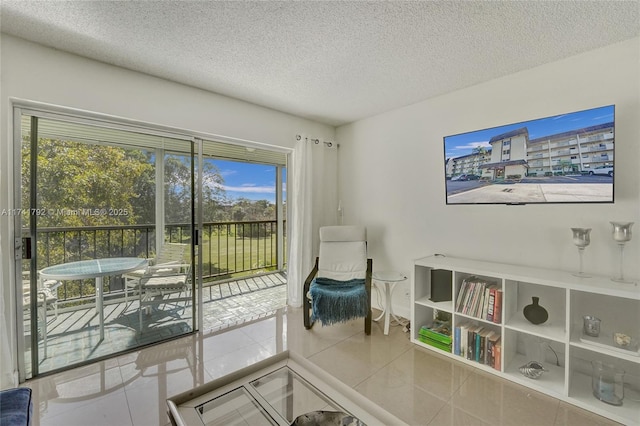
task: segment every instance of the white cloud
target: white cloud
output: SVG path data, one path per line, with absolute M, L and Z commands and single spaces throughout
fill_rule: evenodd
M 464 145 L 457 145 L 449 149 L 457 150 L 461 150 L 468 151 L 480 146 L 483 147 L 487 148 L 491 148 L 489 141 L 479 141 L 475 142 L 470 142 Z
M 251 184 L 245 184 L 241 186 L 222 186 L 222 188 L 229 192 L 252 193 L 266 193 L 270 194 L 275 193 L 275 186 L 258 186 Z
M 237 170 L 227 169 L 225 170 L 220 170 L 219 173 L 222 177 L 230 176 L 238 173 Z

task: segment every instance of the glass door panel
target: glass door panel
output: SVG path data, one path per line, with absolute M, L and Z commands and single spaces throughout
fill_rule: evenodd
M 72 122 L 24 114 L 21 119 L 20 164 L 22 214 L 17 219 L 25 244 L 31 244 L 31 258 L 21 262 L 23 296 L 21 314 L 24 333 L 23 349 L 25 378 L 85 363 L 139 346 L 194 331 L 195 278 L 192 234 L 194 227 L 193 205 L 194 193 L 193 141 L 112 127 L 90 122 Z M 169 243 L 176 242 L 182 251 L 171 268 L 159 265 Z M 173 211 L 187 212 L 174 223 Z

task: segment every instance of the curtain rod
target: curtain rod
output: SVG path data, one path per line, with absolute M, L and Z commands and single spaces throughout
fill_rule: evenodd
M 316 145 L 320 143 L 320 139 L 316 139 L 305 137 L 305 140 L 314 142 Z M 326 147 L 331 147 L 333 146 L 333 142 L 327 141 L 323 141 L 324 145 L 328 146 Z M 296 135 L 296 140 L 300 141 L 302 138 L 302 136 L 300 135 Z

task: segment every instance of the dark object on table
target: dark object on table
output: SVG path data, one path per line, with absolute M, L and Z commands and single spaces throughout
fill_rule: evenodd
M 298 416 L 291 424 L 291 426 L 366 426 L 365 424 L 350 414 L 342 412 L 322 411 L 314 411 Z
M 548 314 L 547 310 L 543 307 L 539 305 L 539 297 L 532 297 L 532 304 L 525 306 L 523 313 L 526 319 L 533 324 L 537 325 L 546 322 L 548 318 Z

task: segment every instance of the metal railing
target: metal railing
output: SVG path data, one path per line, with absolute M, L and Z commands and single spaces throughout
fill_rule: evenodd
M 203 234 L 201 238 L 201 253 L 203 264 L 203 279 L 220 280 L 233 277 L 238 274 L 277 270 L 278 265 L 277 252 L 277 221 L 273 220 L 254 221 L 212 222 L 203 224 Z M 57 264 L 88 259 L 122 257 L 138 257 L 151 258 L 155 256 L 156 238 L 156 229 L 154 224 L 140 225 L 66 227 L 38 228 L 37 237 L 38 269 Z M 64 281 L 57 291 L 59 302 L 80 302 L 95 295 L 95 287 L 94 280 Z M 192 240 L 192 226 L 188 224 L 171 224 L 164 227 L 164 239 L 169 242 L 190 244 Z M 123 292 L 124 285 L 121 277 L 104 277 L 104 296 Z M 23 230 L 24 235 L 28 235 L 28 230 Z

